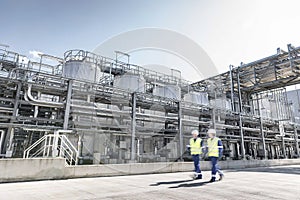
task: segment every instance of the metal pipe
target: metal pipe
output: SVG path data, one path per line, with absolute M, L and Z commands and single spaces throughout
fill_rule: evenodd
M 72 90 L 73 80 L 69 80 L 68 87 L 66 103 L 65 110 L 64 120 L 63 127 L 64 130 L 67 130 L 68 128 L 70 114 L 71 100 L 72 94 Z
M 300 157 L 299 150 L 299 149 L 298 134 L 296 125 L 294 123 L 294 134 L 295 148 L 298 159 Z
M 32 96 L 31 91 L 32 85 L 30 84 L 28 84 L 27 95 L 30 100 L 36 103 L 38 103 L 45 106 L 50 106 L 63 107 L 64 105 L 64 103 L 56 102 L 51 102 L 39 100 L 36 99 Z
M 260 125 L 260 129 L 261 137 L 263 145 L 264 159 L 267 159 L 266 145 L 265 141 L 265 137 L 263 127 L 263 119 L 262 121 L 260 106 L 258 98 L 258 94 L 256 94 L 257 103 L 257 107 L 259 116 Z
M 241 149 L 242 159 L 246 159 L 245 156 L 245 150 L 244 137 L 242 121 L 242 98 L 241 94 L 240 81 L 239 72 L 240 68 L 238 66 L 237 71 L 237 82 L 239 98 L 239 119 L 240 133 L 240 137 Z
M 5 137 L 5 135 L 4 137 L 5 131 L 4 130 L 0 130 L 0 154 L 2 154 L 2 148 Z
M 233 78 L 233 74 L 232 69 L 233 71 L 233 66 L 231 65 L 229 65 L 230 73 L 230 84 L 231 98 L 231 103 L 232 111 L 235 111 L 234 102 L 234 85 Z
M 179 100 L 178 105 L 178 122 L 179 138 L 179 149 L 180 157 L 180 161 L 183 161 L 183 157 L 182 157 L 184 152 L 183 147 L 184 149 L 183 141 L 183 137 L 182 122 L 182 112 L 181 103 Z
M 131 115 L 132 113 L 131 126 L 131 161 L 135 161 L 136 153 L 135 139 L 136 137 L 136 93 L 132 93 L 132 111 Z

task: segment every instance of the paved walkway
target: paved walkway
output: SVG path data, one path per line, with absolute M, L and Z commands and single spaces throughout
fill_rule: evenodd
M 147 199 L 151 200 L 166 199 L 178 199 L 182 200 L 189 199 L 193 199 L 202 200 L 207 199 L 211 200 L 224 199 L 243 199 L 252 200 L 257 199 L 262 200 L 273 199 L 287 199 L 300 200 L 300 165 L 288 166 L 266 168 L 257 168 L 234 171 L 225 171 L 225 180 L 214 183 L 208 183 L 210 176 L 210 172 L 204 172 L 204 180 L 191 181 L 189 177 L 190 173 L 176 173 L 145 175 L 95 178 L 72 179 L 68 180 L 44 181 L 0 184 L 0 199 L 11 200 L 46 200 L 51 199 L 55 200 L 96 199 L 126 199 L 131 200 L 135 199 L 140 200 Z

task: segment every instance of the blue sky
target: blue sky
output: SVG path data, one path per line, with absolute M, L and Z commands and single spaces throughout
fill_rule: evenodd
M 278 1 L 274 0 L 228 0 L 224 1 L 220 0 L 141 0 L 97 0 L 82 1 L 72 0 L 26 0 L 21 1 L 13 0 L 0 0 L 0 15 L 1 19 L 0 34 L 0 43 L 9 44 L 10 48 L 28 56 L 30 51 L 40 51 L 61 57 L 66 50 L 75 48 L 92 50 L 99 44 L 111 37 L 130 30 L 148 27 L 152 27 L 173 30 L 185 35 L 195 41 L 206 51 L 220 71 L 226 71 L 229 64 L 238 65 L 241 61 L 248 62 L 276 53 L 276 48 L 281 47 L 286 50 L 286 44 L 291 43 L 296 46 L 300 46 L 300 29 L 298 25 L 300 18 L 300 14 L 298 10 L 300 6 L 297 0 Z M 142 55 L 136 54 L 141 57 L 135 60 L 142 62 Z M 176 65 L 176 59 L 171 65 Z

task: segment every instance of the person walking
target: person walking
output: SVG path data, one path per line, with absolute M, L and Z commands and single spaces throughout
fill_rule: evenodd
M 203 142 L 201 138 L 199 138 L 199 134 L 198 130 L 194 130 L 190 133 L 192 133 L 192 138 L 191 138 L 188 146 L 189 146 L 191 154 L 193 159 L 194 165 L 194 172 L 193 179 L 202 179 L 202 175 L 200 165 L 200 157 L 202 153 Z
M 216 137 L 216 130 L 214 129 L 209 129 L 207 132 L 209 139 L 208 137 L 207 144 L 207 155 L 209 159 L 211 162 L 212 167 L 211 172 L 212 176 L 210 182 L 215 182 L 216 180 L 216 174 L 218 173 L 220 177 L 219 180 L 222 180 L 224 177 L 224 173 L 223 173 L 218 165 L 218 159 L 222 157 L 223 150 L 223 146 L 220 138 Z

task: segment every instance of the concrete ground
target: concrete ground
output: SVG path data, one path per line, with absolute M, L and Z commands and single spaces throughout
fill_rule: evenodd
M 152 200 L 161 199 L 181 199 L 179 200 L 192 199 L 211 199 L 215 200 L 220 199 L 260 199 L 273 199 L 287 199 L 300 200 L 300 165 L 295 165 L 291 166 L 287 166 L 264 168 L 257 168 L 229 171 L 225 171 L 225 179 L 221 181 L 213 183 L 208 183 L 210 176 L 210 172 L 204 172 L 204 180 L 191 181 L 190 178 L 191 173 L 180 173 L 158 174 L 129 176 L 111 177 L 89 178 L 48 181 L 26 182 L 0 184 L 0 199 L 11 200 L 27 200 L 44 200 L 53 199 L 57 200 L 92 199 L 131 199 L 148 199 Z

